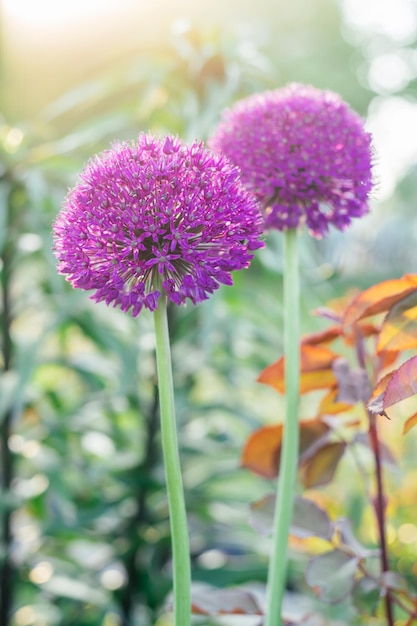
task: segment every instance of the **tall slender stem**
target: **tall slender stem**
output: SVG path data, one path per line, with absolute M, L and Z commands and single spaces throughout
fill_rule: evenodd
M 285 412 L 282 448 L 274 520 L 273 544 L 268 573 L 267 606 L 265 626 L 282 626 L 282 604 L 287 574 L 287 551 L 288 539 L 292 515 L 299 447 L 299 432 L 298 417 L 299 395 L 299 338 L 300 334 L 299 323 L 299 278 L 296 230 L 288 230 L 284 234 L 285 250 L 284 295 L 284 346 L 285 368 Z
M 11 528 L 11 512 L 7 502 L 3 511 L 1 523 L 1 541 L 4 555 L 0 569 L 0 625 L 8 626 L 12 602 L 12 568 L 10 560 Z M 8 248 L 7 241 L 1 255 L 1 289 L 2 311 L 2 347 L 3 371 L 7 372 L 11 369 L 12 353 L 11 326 L 12 320 L 10 306 L 10 270 L 11 260 Z M 10 490 L 13 474 L 13 456 L 9 446 L 9 440 L 11 432 L 12 416 L 12 410 L 8 410 L 3 417 L 0 427 L 1 467 L 0 471 L 1 481 L 1 492 L 3 497 L 7 497 Z
M 161 433 L 169 507 L 173 557 L 174 622 L 175 626 L 189 626 L 191 622 L 191 572 L 189 542 L 183 485 L 182 480 L 177 437 L 175 414 L 173 384 L 166 301 L 163 294 L 159 300 L 158 307 L 154 314 L 158 380 L 161 426 Z

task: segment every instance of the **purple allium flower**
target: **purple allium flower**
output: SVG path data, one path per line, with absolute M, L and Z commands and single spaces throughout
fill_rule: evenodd
M 240 169 L 243 182 L 258 200 L 264 214 L 266 227 L 284 230 L 296 227 L 305 222 L 311 234 L 319 238 L 328 232 L 329 223 L 342 230 L 350 224 L 352 218 L 364 215 L 368 210 L 368 198 L 372 187 L 371 158 L 371 136 L 364 130 L 362 120 L 337 94 L 307 86 L 293 84 L 281 89 L 251 96 L 238 102 L 232 109 L 225 112 L 223 119 L 211 141 L 211 148 L 227 156 Z
M 261 246 L 262 218 L 255 200 L 243 187 L 238 170 L 223 156 L 211 152 L 198 143 L 187 145 L 172 137 L 158 139 L 142 133 L 136 143 L 121 143 L 98 155 L 86 165 L 80 181 L 68 195 L 54 225 L 54 248 L 58 261 L 58 269 L 74 287 L 96 291 L 91 297 L 97 302 L 102 301 L 138 315 L 143 306 L 155 311 L 162 289 L 171 301 L 179 305 L 189 298 L 194 304 L 207 298 L 222 283 L 232 285 L 231 271 L 248 267 L 253 256 L 252 251 Z

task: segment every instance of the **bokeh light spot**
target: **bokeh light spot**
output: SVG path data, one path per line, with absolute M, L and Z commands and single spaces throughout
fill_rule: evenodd
M 50 580 L 54 572 L 52 565 L 46 561 L 42 561 L 35 566 L 29 573 L 29 578 L 33 583 L 38 584 L 44 584 Z

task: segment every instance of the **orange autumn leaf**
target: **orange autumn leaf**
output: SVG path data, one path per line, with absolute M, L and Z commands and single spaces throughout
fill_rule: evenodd
M 360 322 L 351 327 L 345 328 L 343 334 L 344 340 L 346 345 L 351 346 L 356 345 L 358 338 L 358 334 L 362 337 L 366 338 L 371 336 L 376 335 L 380 332 L 380 328 L 377 325 L 365 322 Z
M 353 407 L 351 404 L 344 402 L 340 402 L 337 400 L 338 392 L 338 388 L 331 389 L 322 399 L 319 406 L 318 411 L 319 415 L 335 415 L 349 410 Z
M 378 354 L 379 360 L 379 371 L 382 371 L 387 368 L 393 365 L 396 361 L 399 355 L 399 351 L 382 351 Z
M 411 430 L 416 424 L 417 426 L 417 413 L 415 413 L 407 419 L 404 424 L 403 429 L 403 434 L 405 434 Z
M 333 387 L 336 382 L 335 375 L 331 369 L 327 369 L 325 370 L 319 370 L 314 372 L 310 372 L 302 373 L 300 379 L 300 394 L 307 393 L 307 392 L 321 389 L 325 389 Z
M 242 466 L 265 478 L 273 478 L 277 476 L 279 468 L 282 442 L 283 428 L 283 423 L 263 427 L 252 433 L 247 440 L 243 450 L 241 462 Z M 330 429 L 329 426 L 317 419 L 313 420 L 304 420 L 300 421 L 300 443 L 299 450 L 300 456 L 307 453 L 313 444 L 319 440 L 326 437 Z
M 359 320 L 388 310 L 399 301 L 414 291 L 417 291 L 417 275 L 406 275 L 399 279 L 395 279 L 382 282 L 367 289 L 356 296 L 346 310 L 343 321 L 345 326 L 350 326 Z
M 378 340 L 377 352 L 386 351 L 396 351 L 405 350 L 417 347 L 417 292 L 413 292 L 402 299 L 391 308 L 384 320 Z
M 334 321 L 342 322 L 341 321 L 347 308 L 357 294 L 360 293 L 358 289 L 353 289 L 344 295 L 338 298 L 328 301 L 326 306 L 314 309 L 313 314 L 327 319 L 331 319 Z
M 382 404 L 383 404 L 383 398 L 386 391 L 388 385 L 392 377 L 393 373 L 392 371 L 384 376 L 381 380 L 379 380 L 372 393 L 367 406 L 368 410 L 375 413 L 385 414 Z
M 322 346 L 311 345 L 302 343 L 300 347 L 301 375 L 300 373 L 300 393 L 334 386 L 337 382 L 331 367 L 332 363 L 338 356 L 336 353 Z M 283 356 L 280 359 L 263 370 L 257 380 L 272 387 L 280 393 L 285 393 L 285 384 L 284 380 L 285 370 L 285 361 Z
M 378 334 L 380 330 L 379 327 L 374 324 L 367 322 L 363 322 L 359 324 L 358 323 L 358 327 L 362 336 L 365 337 L 369 337 Z
M 302 471 L 302 482 L 306 488 L 310 488 L 320 486 L 328 483 L 332 480 L 340 460 L 344 454 L 347 444 L 343 442 L 328 442 L 317 450 L 307 461 L 303 466 Z
M 300 462 L 310 455 L 309 454 L 313 446 L 315 446 L 318 442 L 327 440 L 329 434 L 331 429 L 329 425 L 322 421 L 320 417 L 306 420 L 301 420 L 299 424 L 300 432 L 300 447 L 299 445 Z
M 278 474 L 279 458 L 282 440 L 283 426 L 282 424 L 264 426 L 253 433 L 247 440 L 242 453 L 241 466 L 251 470 L 255 473 L 266 478 L 273 478 Z
M 378 383 L 368 403 L 368 408 L 372 413 L 385 414 L 385 409 L 411 396 L 417 394 L 417 356 L 403 363 L 398 369 L 388 374 L 382 379 Z
M 342 329 L 338 326 L 334 325 L 325 330 L 303 336 L 301 340 L 302 344 L 315 345 L 325 343 L 329 343 L 333 341 L 337 338 L 342 334 Z

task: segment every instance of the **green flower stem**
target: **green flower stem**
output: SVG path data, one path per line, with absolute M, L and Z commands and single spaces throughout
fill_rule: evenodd
M 178 447 L 175 414 L 174 398 L 166 300 L 163 293 L 158 302 L 158 308 L 154 311 L 159 398 L 160 408 L 162 446 L 163 450 L 169 509 L 172 542 L 173 564 L 174 622 L 174 626 L 190 626 L 191 620 L 191 575 L 189 541 L 185 503 Z
M 297 244 L 297 231 L 293 229 L 284 233 L 285 256 L 284 287 L 284 346 L 285 368 L 285 409 L 283 438 L 274 519 L 273 546 L 269 565 L 267 595 L 267 602 L 265 626 L 282 626 L 282 605 L 287 576 L 287 545 L 292 516 L 299 448 L 299 431 L 298 418 L 299 396 L 299 369 L 300 365 L 299 346 L 300 335 L 299 322 L 299 278 Z

